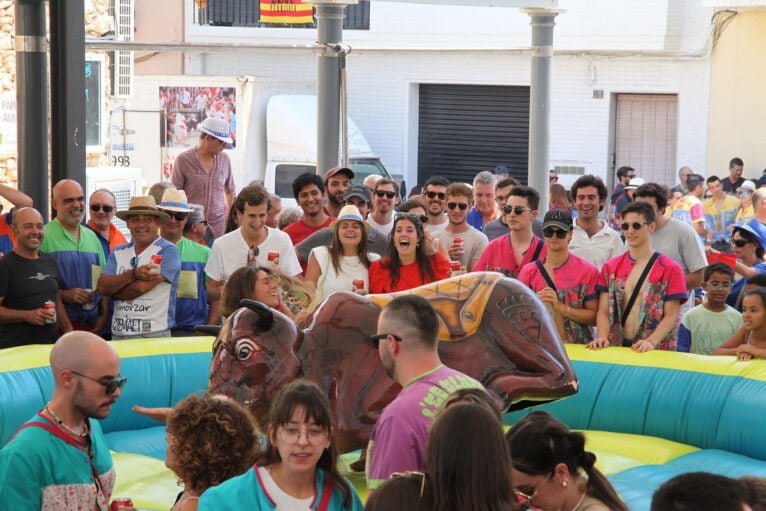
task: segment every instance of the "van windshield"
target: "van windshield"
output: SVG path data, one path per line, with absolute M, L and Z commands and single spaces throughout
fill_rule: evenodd
M 352 160 L 348 166 L 355 172 L 355 178 L 352 180 L 354 184 L 362 184 L 365 178 L 370 175 L 375 174 L 379 175 L 387 179 L 391 179 L 391 177 L 387 170 L 378 159 L 373 159 L 363 160 Z

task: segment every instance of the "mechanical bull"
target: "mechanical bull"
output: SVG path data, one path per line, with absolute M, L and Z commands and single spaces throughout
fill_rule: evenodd
M 362 296 L 348 292 L 335 293 L 326 298 L 309 319 L 308 327 L 302 331 L 286 316 L 255 301 L 242 301 L 247 306 L 238 310 L 224 323 L 214 344 L 209 386 L 211 392 L 227 395 L 249 406 L 265 432 L 270 402 L 284 385 L 298 378 L 305 378 L 318 384 L 329 395 L 336 419 L 338 447 L 344 452 L 364 447 L 374 424 L 383 409 L 399 392 L 400 386 L 386 375 L 377 351 L 368 337 L 376 333 L 377 319 L 384 305 L 398 295 L 411 293 L 423 296 L 432 304 L 440 320 L 440 357 L 445 364 L 473 377 L 498 397 L 506 410 L 570 396 L 577 391 L 577 380 L 551 318 L 544 306 L 528 288 L 497 273 L 471 273 L 396 294 Z

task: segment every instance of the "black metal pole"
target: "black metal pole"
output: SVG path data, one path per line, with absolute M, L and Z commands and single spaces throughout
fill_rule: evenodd
M 77 180 L 85 190 L 86 146 L 86 112 L 90 109 L 100 109 L 99 98 L 91 98 L 91 104 L 86 104 L 84 24 L 84 2 L 67 0 L 50 0 L 50 25 L 51 47 L 50 51 L 51 79 L 51 170 L 52 184 L 66 178 Z
M 16 84 L 17 94 L 17 139 L 18 167 L 18 188 L 33 199 L 35 208 L 39 210 L 45 221 L 48 217 L 49 209 L 48 180 L 48 121 L 46 12 L 44 0 L 16 0 L 15 11 Z

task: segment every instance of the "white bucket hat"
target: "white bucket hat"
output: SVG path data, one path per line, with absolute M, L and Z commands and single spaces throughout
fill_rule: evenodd
M 211 117 L 207 117 L 198 127 L 199 131 L 209 135 L 228 144 L 232 144 L 233 142 L 230 135 L 230 128 L 228 123 L 223 119 Z

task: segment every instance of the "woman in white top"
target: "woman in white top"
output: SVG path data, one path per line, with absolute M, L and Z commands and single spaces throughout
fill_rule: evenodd
M 329 227 L 333 232 L 332 243 L 328 246 L 315 247 L 310 254 L 306 274 L 306 281 L 314 283 L 316 287 L 315 303 L 320 301 L 331 293 L 340 290 L 351 291 L 361 294 L 366 294 L 369 290 L 368 270 L 371 263 L 380 257 L 376 254 L 368 252 L 367 235 L 369 227 L 364 221 L 357 207 L 353 205 L 348 205 L 343 207 L 337 218 Z

